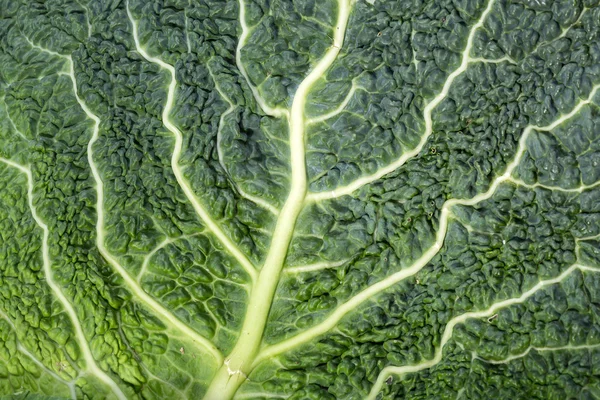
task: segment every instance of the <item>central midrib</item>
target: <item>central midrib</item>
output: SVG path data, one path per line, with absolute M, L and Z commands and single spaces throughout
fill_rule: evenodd
M 213 379 L 205 396 L 205 400 L 221 400 L 231 398 L 250 372 L 261 343 L 268 316 L 297 220 L 304 206 L 307 190 L 307 183 L 305 159 L 305 107 L 307 98 L 311 88 L 326 72 L 336 59 L 342 46 L 350 11 L 349 0 L 339 0 L 338 18 L 335 30 L 333 44 L 304 80 L 300 84 L 294 96 L 289 117 L 289 127 L 291 171 L 292 178 L 290 192 L 278 218 L 267 257 L 250 295 L 242 329 L 239 338 L 230 354 Z

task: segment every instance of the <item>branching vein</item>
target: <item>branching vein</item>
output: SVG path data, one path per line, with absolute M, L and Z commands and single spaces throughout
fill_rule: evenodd
M 375 181 L 401 167 L 408 160 L 414 157 L 420 153 L 433 131 L 432 112 L 447 96 L 451 86 L 455 79 L 467 69 L 470 60 L 469 55 L 473 46 L 476 31 L 482 26 L 487 16 L 490 12 L 494 4 L 495 0 L 490 0 L 477 23 L 472 27 L 468 37 L 466 46 L 462 54 L 462 60 L 460 66 L 450 74 L 445 82 L 441 91 L 425 106 L 424 111 L 425 132 L 421 137 L 419 144 L 412 150 L 403 154 L 400 158 L 371 175 L 361 177 L 350 184 L 327 192 L 310 193 L 307 197 L 307 201 L 318 201 L 335 198 L 352 193 L 367 184 Z
M 330 269 L 338 267 L 343 265 L 349 261 L 349 259 L 346 259 L 338 261 L 326 261 L 313 264 L 288 267 L 284 269 L 284 272 L 290 274 L 295 274 L 307 272 L 313 272 L 325 269 Z
M 101 255 L 122 278 L 129 289 L 152 309 L 207 350 L 214 358 L 217 363 L 222 361 L 222 356 L 217 348 L 208 340 L 196 332 L 176 317 L 142 289 L 137 282 L 112 255 L 105 246 L 105 238 L 106 232 L 104 226 L 104 191 L 102 179 L 93 158 L 93 147 L 99 137 L 100 118 L 93 113 L 86 104 L 79 96 L 73 62 L 71 56 L 63 55 L 36 45 L 26 38 L 30 45 L 35 48 L 52 55 L 60 57 L 68 61 L 69 69 L 68 75 L 72 82 L 74 95 L 81 108 L 89 119 L 94 123 L 92 136 L 87 146 L 87 155 L 88 161 L 96 186 L 96 212 L 97 216 L 96 227 L 96 244 Z
M 513 183 L 519 186 L 530 188 L 541 188 L 546 189 L 552 191 L 556 191 L 568 193 L 581 193 L 587 190 L 591 190 L 595 188 L 600 186 L 600 181 L 594 183 L 589 185 L 585 185 L 583 184 L 575 188 L 564 188 L 557 186 L 551 186 L 542 184 L 538 182 L 532 184 L 528 184 L 521 180 L 513 177 L 512 176 L 509 180 Z
M 68 387 L 73 400 L 77 400 L 75 385 L 75 381 L 80 375 L 80 374 L 73 379 L 67 380 L 62 377 L 42 363 L 39 359 L 26 348 L 25 348 L 21 342 L 17 338 L 17 350 L 22 353 L 30 359 L 39 367 L 55 379 Z M 17 328 L 7 315 L 0 311 L 0 317 L 4 319 L 11 327 L 15 334 L 17 333 Z
M 492 197 L 499 185 L 512 179 L 511 175 L 520 162 L 526 150 L 526 143 L 531 131 L 550 131 L 576 115 L 580 109 L 591 102 L 600 86 L 600 85 L 594 87 L 588 98 L 578 103 L 570 113 L 562 116 L 550 124 L 542 127 L 531 125 L 526 127 L 520 139 L 518 149 L 511 163 L 507 165 L 505 172 L 494 180 L 487 191 L 469 199 L 451 199 L 446 201 L 442 207 L 436 239 L 433 245 L 426 251 L 410 266 L 374 284 L 353 297 L 345 303 L 340 306 L 324 321 L 291 338 L 274 345 L 263 348 L 256 359 L 255 365 L 264 360 L 290 350 L 311 340 L 325 333 L 331 329 L 346 315 L 365 301 L 393 285 L 414 275 L 424 268 L 440 250 L 444 242 L 449 220 L 451 216 L 451 208 L 456 205 L 472 206 Z
M 205 400 L 218 400 L 231 398 L 251 370 L 253 362 L 261 342 L 268 315 L 298 216 L 303 207 L 307 185 L 305 158 L 305 130 L 306 126 L 305 107 L 309 91 L 316 82 L 321 79 L 336 59 L 342 46 L 351 9 L 349 0 L 339 0 L 338 5 L 338 14 L 333 44 L 297 88 L 289 115 L 290 154 L 292 175 L 290 191 L 276 224 L 271 245 L 265 261 L 249 299 L 247 310 L 240 336 L 233 350 L 213 379 L 205 396 Z M 247 31 L 245 24 L 245 4 L 240 0 L 240 20 L 242 24 L 243 33 L 240 43 L 244 42 Z
M 33 202 L 34 192 L 33 176 L 30 168 L 16 163 L 8 159 L 0 158 L 0 162 L 17 169 L 26 175 L 28 188 L 27 194 L 30 211 L 36 223 L 43 230 L 42 245 L 42 250 L 43 268 L 46 282 L 66 312 L 75 331 L 76 338 L 86 364 L 86 372 L 91 375 L 95 376 L 101 381 L 109 387 L 116 397 L 122 400 L 126 400 L 126 397 L 114 380 L 98 367 L 94 358 L 78 317 L 76 311 L 63 293 L 59 285 L 54 281 L 49 246 L 49 231 L 48 227 L 38 214 Z
M 133 36 L 137 52 L 148 61 L 157 65 L 170 74 L 170 80 L 166 103 L 163 109 L 162 117 L 163 125 L 175 136 L 175 145 L 171 160 L 171 164 L 173 171 L 180 186 L 193 206 L 197 214 L 207 227 L 237 260 L 254 281 L 257 275 L 256 270 L 250 261 L 221 229 L 199 201 L 186 179 L 184 177 L 179 162 L 183 146 L 183 136 L 181 132 L 170 119 L 170 113 L 174 105 L 174 100 L 177 84 L 175 71 L 174 67 L 166 63 L 160 59 L 149 55 L 139 42 L 137 21 L 134 19 L 127 1 L 127 14 L 132 25 Z
M 420 371 L 434 366 L 441 362 L 443 354 L 443 349 L 452 336 L 455 327 L 469 319 L 489 317 L 501 309 L 516 304 L 522 303 L 539 291 L 544 288 L 561 282 L 577 269 L 589 271 L 590 268 L 575 264 L 555 278 L 541 281 L 518 297 L 505 300 L 494 304 L 486 310 L 465 313 L 451 319 L 445 327 L 440 343 L 436 350 L 434 358 L 417 364 L 398 367 L 386 367 L 381 372 L 367 399 L 368 400 L 374 400 L 381 389 L 387 377 L 393 374 L 399 376 Z M 591 269 L 592 271 L 598 273 L 600 270 Z
M 481 357 L 475 353 L 474 358 L 489 364 L 506 364 L 514 360 L 526 357 L 531 351 L 544 352 L 549 352 L 565 350 L 570 351 L 593 350 L 600 348 L 600 344 L 595 344 L 593 345 L 570 345 L 554 347 L 538 347 L 532 346 L 528 347 L 525 351 L 519 354 L 513 355 L 501 360 L 496 360 L 486 359 Z

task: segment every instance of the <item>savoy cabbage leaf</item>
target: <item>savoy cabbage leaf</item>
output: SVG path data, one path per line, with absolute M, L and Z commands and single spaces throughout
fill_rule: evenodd
M 179 399 L 587 399 L 600 398 L 600 4 L 598 0 L 52 0 L 42 1 L 0 0 L 0 398 Z

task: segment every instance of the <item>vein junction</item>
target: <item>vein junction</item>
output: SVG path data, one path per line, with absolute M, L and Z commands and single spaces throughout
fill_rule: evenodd
M 418 155 L 425 146 L 429 137 L 433 134 L 432 112 L 446 98 L 455 79 L 467 70 L 470 63 L 480 60 L 470 58 L 470 53 L 473 47 L 476 30 L 482 27 L 487 16 L 492 10 L 495 0 L 490 0 L 487 6 L 481 15 L 479 20 L 471 29 L 467 39 L 467 43 L 461 57 L 461 64 L 447 78 L 441 90 L 424 108 L 423 114 L 425 125 L 425 131 L 416 147 L 412 150 L 403 154 L 394 162 L 382 168 L 370 175 L 362 177 L 347 185 L 328 192 L 323 192 L 309 193 L 307 197 L 307 201 L 315 202 L 323 200 L 332 199 L 351 194 L 362 187 L 379 179 L 388 174 L 392 173 L 403 165 L 409 160 Z
M 443 332 L 441 340 L 439 345 L 436 349 L 434 358 L 417 364 L 398 367 L 386 367 L 381 372 L 367 399 L 368 400 L 375 400 L 385 381 L 392 374 L 399 376 L 409 373 L 417 372 L 434 366 L 440 363 L 442 359 L 444 347 L 451 338 L 454 328 L 459 324 L 464 322 L 469 319 L 478 318 L 489 317 L 497 311 L 510 305 L 522 303 L 540 290 L 550 285 L 559 283 L 568 277 L 574 270 L 591 271 L 596 273 L 600 272 L 600 270 L 576 264 L 566 270 L 556 278 L 541 281 L 519 297 L 515 298 L 511 298 L 494 304 L 486 310 L 466 313 L 453 318 L 448 322 Z M 531 348 L 523 354 L 511 359 L 522 357 L 528 354 Z M 592 346 L 585 346 L 589 348 Z M 561 350 L 559 348 L 554 350 Z M 506 362 L 510 361 L 509 358 Z
M 306 99 L 313 85 L 324 76 L 336 59 L 342 46 L 351 9 L 350 0 L 339 0 L 338 5 L 338 13 L 333 42 L 323 57 L 301 83 L 296 91 L 289 115 L 289 139 L 292 176 L 290 192 L 278 218 L 269 252 L 251 293 L 246 314 L 240 336 L 233 350 L 227 358 L 225 363 L 217 372 L 205 396 L 207 400 L 231 399 L 251 370 L 261 342 L 267 319 L 297 219 L 305 201 L 307 188 L 305 149 L 305 130 L 307 123 L 305 116 Z M 240 0 L 240 19 L 243 30 L 243 36 L 238 47 L 238 66 L 240 66 L 239 54 L 248 32 L 245 21 L 245 9 L 244 0 Z

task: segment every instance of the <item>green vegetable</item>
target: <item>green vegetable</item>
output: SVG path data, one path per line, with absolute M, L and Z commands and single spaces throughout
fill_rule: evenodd
M 179 399 L 572 399 L 600 399 L 600 2 L 596 0 L 432 0 L 170 0 L 166 1 L 50 0 L 46 1 L 0 0 L 0 398 Z

